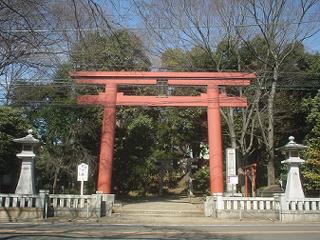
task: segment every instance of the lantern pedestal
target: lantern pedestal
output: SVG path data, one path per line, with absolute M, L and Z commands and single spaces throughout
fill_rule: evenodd
M 304 193 L 302 187 L 300 178 L 299 165 L 305 161 L 301 159 L 297 160 L 289 159 L 281 162 L 282 163 L 287 163 L 289 168 L 286 187 L 285 194 L 286 199 L 301 198 L 305 198 Z
M 19 179 L 18 184 L 15 191 L 16 194 L 35 194 L 34 174 L 34 160 L 32 159 L 23 159 L 20 175 Z

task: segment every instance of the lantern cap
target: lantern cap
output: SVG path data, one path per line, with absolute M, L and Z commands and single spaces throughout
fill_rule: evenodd
M 39 143 L 39 140 L 34 138 L 32 134 L 33 133 L 32 129 L 29 129 L 28 131 L 28 135 L 24 137 L 12 140 L 15 142 L 23 144 L 28 144 L 35 145 Z
M 277 150 L 282 150 L 286 151 L 293 150 L 303 150 L 307 148 L 307 146 L 301 144 L 297 144 L 294 140 L 296 139 L 292 136 L 289 137 L 289 142 L 285 145 L 281 147 L 277 148 Z

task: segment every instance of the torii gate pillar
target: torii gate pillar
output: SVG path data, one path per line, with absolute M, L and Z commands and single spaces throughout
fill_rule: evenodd
M 220 111 L 219 96 L 219 90 L 218 86 L 214 85 L 208 85 L 207 89 L 208 99 L 208 106 L 207 110 L 208 122 L 208 132 L 209 152 L 210 164 L 209 162 L 210 182 L 210 187 L 211 193 L 223 193 L 223 171 L 222 150 L 221 127 Z
M 107 106 L 104 106 L 104 113 L 103 117 L 102 130 L 100 150 L 100 154 L 98 182 L 98 189 L 97 187 L 98 192 L 107 193 L 111 193 L 112 168 L 113 155 L 114 139 L 115 130 L 116 112 L 117 84 L 106 84 L 105 91 L 105 97 L 108 104 Z

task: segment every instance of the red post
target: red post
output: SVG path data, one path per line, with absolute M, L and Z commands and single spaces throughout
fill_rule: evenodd
M 208 99 L 208 108 L 207 112 L 208 118 L 208 139 L 209 143 L 210 171 L 210 182 L 211 194 L 218 193 L 223 193 L 223 170 L 222 151 L 221 128 L 220 110 L 219 99 L 219 87 L 216 85 L 208 85 L 207 89 Z
M 103 121 L 102 130 L 100 152 L 100 156 L 98 178 L 98 191 L 104 193 L 111 193 L 112 166 L 113 155 L 114 135 L 115 129 L 116 107 L 117 88 L 116 84 L 107 84 L 105 94 L 106 92 L 106 97 L 105 101 Z
M 249 196 L 249 192 L 248 179 L 248 172 L 249 171 L 245 170 L 245 175 L 244 173 L 245 179 L 245 197 L 248 197 Z
M 252 180 L 252 196 L 255 197 L 256 197 L 256 169 L 254 166 L 252 170 L 253 171 Z

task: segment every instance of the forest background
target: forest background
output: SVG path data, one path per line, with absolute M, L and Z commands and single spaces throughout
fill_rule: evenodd
M 275 148 L 286 144 L 290 135 L 295 136 L 296 141 L 310 146 L 302 155 L 306 161 L 302 169 L 303 183 L 308 195 L 319 195 L 320 185 L 320 74 L 319 34 L 320 26 L 320 2 L 316 0 L 244 0 L 240 1 L 180 0 L 175 1 L 163 0 L 124 0 L 120 1 L 76 0 L 61 1 L 39 0 L 1 0 L 0 5 L 0 73 L 1 101 L 0 116 L 0 192 L 13 192 L 21 165 L 15 154 L 20 150 L 12 139 L 25 136 L 28 128 L 32 128 L 35 134 L 42 142 L 37 151 L 36 172 L 38 189 L 48 189 L 52 192 L 74 193 L 79 191 L 76 175 L 77 165 L 84 162 L 90 165 L 90 176 L 86 189 L 87 193 L 95 192 L 102 116 L 101 107 L 85 107 L 77 105 L 76 98 L 79 94 L 101 92 L 101 86 L 76 86 L 69 76 L 70 71 L 81 70 L 122 71 L 234 71 L 255 72 L 257 77 L 248 88 L 219 89 L 229 95 L 246 96 L 249 104 L 246 109 L 222 109 L 223 146 L 237 148 L 237 163 L 239 168 L 257 162 L 257 183 L 259 188 L 274 185 L 285 179 L 286 168 L 279 163 L 286 157 Z M 206 108 L 147 108 L 119 107 L 117 113 L 113 176 L 113 189 L 118 195 L 133 192 L 144 195 L 158 193 L 159 177 L 165 189 L 175 188 L 192 164 L 198 167 L 192 171 L 195 193 L 208 194 L 208 162 L 202 158 L 206 151 L 207 137 Z M 129 94 L 178 95 L 196 95 L 206 90 L 200 87 L 188 88 L 180 86 L 169 88 L 158 86 L 151 88 L 121 86 L 119 90 Z

